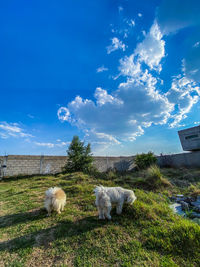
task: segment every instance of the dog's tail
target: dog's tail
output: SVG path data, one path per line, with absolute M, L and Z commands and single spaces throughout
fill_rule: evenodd
M 53 188 L 49 188 L 45 193 L 47 199 L 49 200 L 50 204 L 51 205 L 55 208 L 54 209 L 58 210 L 60 206 L 60 200 L 61 199 L 57 198 L 56 193 L 61 189 L 57 187 L 51 187 Z
M 100 186 L 96 186 L 96 188 L 92 191 L 94 192 L 96 196 L 101 192 L 104 192 L 105 190 L 105 189 L 101 184 Z
M 52 187 L 48 189 L 45 193 L 46 197 L 48 198 L 52 198 L 54 195 L 60 188 L 56 187 Z

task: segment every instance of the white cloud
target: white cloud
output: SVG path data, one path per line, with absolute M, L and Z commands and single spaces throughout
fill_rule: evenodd
M 51 148 L 60 147 L 66 146 L 70 144 L 70 142 L 64 142 L 60 141 L 59 143 L 55 143 L 45 142 L 35 142 L 35 145 L 43 147 Z
M 70 121 L 70 113 L 68 109 L 64 107 L 62 107 L 58 109 L 57 114 L 58 117 L 60 121 Z
M 33 135 L 26 133 L 24 131 L 19 125 L 18 123 L 13 123 L 1 122 L 0 125 L 0 131 L 1 129 L 0 136 L 1 138 L 5 139 L 9 137 L 33 137 Z
M 96 140 L 100 139 L 103 135 L 105 143 L 107 136 L 111 137 L 111 139 L 106 141 L 120 142 L 127 140 L 133 141 L 138 136 L 142 135 L 144 132 L 143 128 L 150 126 L 152 124 L 162 124 L 166 122 L 170 115 L 170 113 L 173 109 L 173 105 L 169 103 L 168 99 L 157 91 L 155 87 L 156 79 L 153 77 L 146 71 L 140 76 L 140 82 L 130 78 L 124 83 L 120 84 L 117 90 L 110 94 L 105 90 L 101 88 L 97 88 L 95 94 L 96 101 L 88 100 L 84 100 L 80 97 L 76 97 L 75 100 L 69 103 L 67 108 L 70 112 L 74 123 L 85 131 L 87 135 L 96 133 Z
M 7 139 L 9 136 L 4 133 L 1 133 L 0 131 L 0 138 L 5 139 Z
M 150 69 L 154 69 L 160 71 L 161 71 L 161 67 L 160 63 L 161 59 L 165 56 L 165 43 L 163 39 L 162 41 L 162 35 L 158 25 L 156 21 L 155 21 L 150 30 L 150 31 L 145 37 L 144 41 L 138 44 L 134 52 L 134 55 L 138 55 L 139 57 L 139 61 L 142 61 L 146 63 L 150 68 Z
M 105 145 L 111 144 L 109 145 L 114 144 L 120 144 L 120 142 L 115 138 L 111 135 L 104 133 L 96 132 L 93 130 L 90 131 L 86 130 L 85 131 L 85 139 L 92 144 L 107 144 Z
M 128 20 L 125 20 L 129 27 L 135 27 L 135 21 L 132 19 Z
M 108 68 L 104 67 L 104 65 L 102 66 L 98 68 L 97 67 L 97 71 L 96 69 L 97 73 L 102 73 L 100 72 L 108 71 Z
M 67 112 L 67 116 L 63 116 L 64 120 L 69 122 L 83 130 L 88 141 L 94 144 L 98 144 L 107 150 L 109 145 L 121 145 L 122 142 L 133 141 L 139 136 L 144 135 L 144 130 L 152 125 L 159 125 L 168 124 L 172 127 L 178 126 L 191 110 L 193 105 L 198 101 L 200 93 L 199 88 L 195 82 L 187 77 L 184 73 L 173 79 L 171 87 L 166 94 L 160 91 L 160 86 L 164 83 L 158 76 L 162 68 L 162 60 L 165 56 L 165 42 L 158 23 L 155 20 L 148 33 L 145 33 L 144 40 L 136 45 L 136 47 L 132 54 L 124 57 L 119 60 L 119 74 L 114 78 L 115 80 L 120 76 L 126 80 L 120 83 L 116 89 L 110 92 L 100 87 L 97 88 L 94 94 L 95 100 L 83 99 L 78 96 L 65 107 L 60 108 Z M 125 46 L 119 45 L 119 39 L 114 45 L 107 47 L 108 54 L 117 49 L 125 50 Z
M 120 105 L 123 104 L 123 101 L 114 97 L 113 96 L 108 94 L 107 91 L 99 87 L 97 87 L 94 96 L 95 96 L 97 105 L 101 106 L 106 104 L 107 103 Z
M 172 122 L 170 123 L 170 127 L 175 127 L 179 126 L 179 124 L 183 119 L 187 118 L 187 115 L 191 110 L 194 104 L 198 102 L 200 94 L 199 88 L 194 81 L 191 80 L 184 76 L 184 73 L 183 75 L 179 75 L 173 79 L 171 89 L 166 93 L 166 97 L 168 98 L 170 102 L 174 104 L 176 108 L 175 110 L 175 114 L 171 114 Z
M 43 142 L 45 143 L 35 142 L 36 145 L 39 146 L 51 148 L 54 148 L 55 146 L 55 144 L 51 143 L 47 143 Z
M 63 116 L 62 119 L 70 122 L 83 130 L 86 134 L 87 138 L 96 142 L 111 144 L 117 144 L 123 141 L 134 141 L 139 136 L 144 135 L 144 128 L 150 127 L 153 124 L 165 124 L 169 118 L 174 108 L 174 104 L 169 102 L 167 97 L 159 92 L 156 88 L 158 81 L 149 71 L 148 68 L 160 71 L 161 67 L 160 62 L 164 55 L 164 47 L 165 43 L 162 39 L 162 35 L 156 22 L 155 21 L 142 43 L 138 44 L 132 55 L 126 56 L 120 60 L 120 65 L 119 67 L 120 75 L 126 78 L 126 81 L 119 84 L 118 88 L 109 94 L 107 90 L 97 87 L 94 95 L 95 101 L 84 99 L 78 96 L 65 107 L 60 108 L 67 112 L 67 116 Z M 142 69 L 141 65 L 143 61 L 147 64 L 147 69 Z M 110 46 L 108 53 L 114 51 Z M 69 121 L 68 116 L 71 116 Z
M 142 17 L 142 14 L 140 13 L 138 13 L 138 17 Z
M 134 62 L 134 57 L 133 53 L 132 55 L 128 57 L 126 55 L 124 58 L 120 59 L 120 64 L 119 68 L 121 75 L 126 76 L 137 77 L 139 77 L 137 76 L 141 74 L 141 64 L 137 61 L 138 62 Z
M 114 51 L 120 49 L 124 51 L 125 51 L 126 47 L 125 44 L 116 37 L 115 37 L 111 39 L 112 44 L 110 45 L 106 48 L 107 50 L 107 54 L 109 54 Z

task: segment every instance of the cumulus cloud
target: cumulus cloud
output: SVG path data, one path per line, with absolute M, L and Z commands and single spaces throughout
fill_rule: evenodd
M 171 123 L 170 122 L 170 127 L 177 127 L 181 121 L 187 117 L 187 115 L 191 110 L 194 104 L 198 102 L 200 94 L 199 88 L 196 83 L 192 80 L 191 80 L 184 76 L 184 73 L 183 75 L 179 75 L 173 79 L 171 88 L 166 94 L 166 96 L 172 104 L 173 102 L 175 106 L 175 114 L 172 114 L 171 117 L 173 119 Z
M 145 37 L 144 41 L 138 44 L 138 45 L 135 50 L 134 54 L 139 56 L 139 60 L 144 62 L 151 68 L 149 69 L 153 69 L 161 71 L 161 67 L 160 63 L 161 59 L 165 56 L 165 43 L 163 39 L 162 41 L 162 35 L 159 27 L 156 21 L 155 21 L 151 28 L 149 32 Z
M 126 78 L 125 82 L 120 83 L 117 89 L 110 93 L 106 90 L 98 87 L 94 93 L 95 101 L 87 99 L 83 99 L 78 95 L 72 102 L 68 103 L 67 107 L 61 107 L 58 113 L 59 119 L 67 121 L 74 124 L 85 132 L 87 137 L 98 142 L 118 144 L 123 141 L 132 141 L 144 134 L 144 128 L 150 127 L 153 124 L 162 124 L 166 123 L 171 113 L 174 108 L 174 104 L 170 103 L 165 95 L 160 93 L 156 87 L 158 80 L 149 72 L 148 68 L 160 71 L 160 62 L 164 55 L 164 42 L 162 39 L 162 35 L 156 22 L 155 21 L 149 32 L 144 39 L 136 48 L 132 55 L 121 58 L 119 67 L 120 75 Z M 144 70 L 141 65 L 144 62 L 148 66 Z M 60 116 L 63 111 L 64 116 Z
M 95 96 L 97 105 L 100 106 L 105 105 L 107 103 L 116 104 L 121 105 L 119 104 L 123 104 L 123 101 L 119 99 L 114 97 L 111 95 L 107 93 L 107 91 L 99 87 L 97 87 L 94 96 Z
M 23 129 L 20 127 L 18 123 L 13 123 L 1 122 L 0 125 L 0 137 L 4 139 L 11 137 L 34 137 L 31 134 L 25 133 Z
M 156 80 L 146 71 L 141 76 L 140 82 L 130 78 L 125 83 L 121 83 L 117 89 L 112 94 L 108 94 L 108 92 L 101 88 L 97 88 L 94 95 L 96 101 L 88 100 L 89 99 L 83 100 L 80 96 L 68 104 L 67 108 L 71 114 L 73 122 L 79 127 L 83 129 L 87 129 L 87 133 L 91 132 L 96 135 L 97 139 L 103 136 L 105 140 L 109 135 L 110 140 L 120 142 L 126 140 L 134 141 L 137 136 L 141 136 L 144 132 L 143 127 L 149 127 L 152 123 L 157 124 L 162 124 L 166 122 L 173 108 L 173 105 L 169 103 L 168 99 L 157 91 L 155 87 Z
M 158 77 L 162 69 L 162 59 L 166 56 L 165 49 L 165 42 L 163 39 L 165 33 L 163 26 L 155 20 L 150 28 L 149 32 L 145 32 L 143 41 L 139 42 L 131 54 L 127 55 L 120 59 L 118 68 L 119 73 L 114 79 L 120 78 L 122 80 L 114 90 L 110 91 L 100 87 L 97 87 L 94 93 L 94 100 L 90 99 L 84 99 L 79 95 L 65 107 L 61 107 L 58 112 L 58 116 L 61 121 L 67 121 L 83 130 L 86 140 L 94 144 L 98 144 L 105 148 L 109 145 L 120 145 L 125 141 L 133 141 L 139 136 L 143 135 L 146 128 L 151 127 L 151 125 L 160 125 L 167 124 L 171 127 L 177 127 L 191 110 L 194 104 L 199 100 L 200 92 L 198 85 L 193 78 L 189 78 L 186 72 L 186 63 L 183 62 L 183 73 L 173 78 L 171 88 L 165 88 L 165 93 L 160 90 L 164 82 Z M 125 51 L 125 45 L 116 37 L 112 39 L 112 45 L 106 48 L 108 54 L 118 49 Z M 195 50 L 200 47 L 198 41 L 192 43 Z M 196 65 L 192 75 L 199 71 Z
M 126 47 L 125 44 L 116 37 L 115 37 L 111 39 L 111 43 L 112 41 L 111 45 L 107 46 L 107 54 L 111 54 L 110 53 L 119 49 L 122 49 L 120 50 L 125 51 Z
M 119 70 L 121 75 L 126 76 L 131 76 L 132 78 L 134 77 L 138 77 L 139 74 L 140 76 L 141 70 L 141 66 L 140 62 L 136 61 L 134 61 L 135 57 L 134 54 L 133 54 L 128 57 L 128 56 L 123 57 L 125 58 L 120 59 L 120 63 Z

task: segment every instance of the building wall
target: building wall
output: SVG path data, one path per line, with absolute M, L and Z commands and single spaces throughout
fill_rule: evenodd
M 25 175 L 40 174 L 53 174 L 61 172 L 62 168 L 65 164 L 67 160 L 67 156 L 40 156 L 18 155 L 10 155 L 6 156 L 0 156 L 0 167 L 5 164 L 7 168 L 1 168 L 0 177 L 3 171 L 3 176 Z M 177 167 L 200 167 L 200 151 L 196 151 L 196 152 L 167 155 L 157 156 L 158 164 L 162 167 L 166 166 Z M 114 168 L 120 171 L 130 170 L 134 168 L 134 156 L 130 157 L 94 157 L 94 164 L 98 170 L 102 172 Z
M 179 136 L 183 150 L 186 151 L 192 151 L 199 150 L 200 152 L 200 126 L 196 126 L 194 127 L 178 131 Z

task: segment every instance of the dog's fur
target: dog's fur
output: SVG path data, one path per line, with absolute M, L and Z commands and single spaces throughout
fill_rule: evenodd
M 53 188 L 49 188 L 45 193 L 45 198 L 44 205 L 48 213 L 48 216 L 50 216 L 52 211 L 55 210 L 59 215 L 64 209 L 64 207 L 66 203 L 66 195 L 64 191 L 60 188 L 56 187 L 51 187 Z
M 136 196 L 132 190 L 128 190 L 121 187 L 109 187 L 97 186 L 94 190 L 95 195 L 96 197 L 96 201 L 95 203 L 98 209 L 99 215 L 99 219 L 104 219 L 106 218 L 110 220 L 111 218 L 110 212 L 112 208 L 112 203 L 113 203 L 117 204 L 116 211 L 117 214 L 121 214 L 124 202 L 130 204 L 131 204 L 136 200 Z

